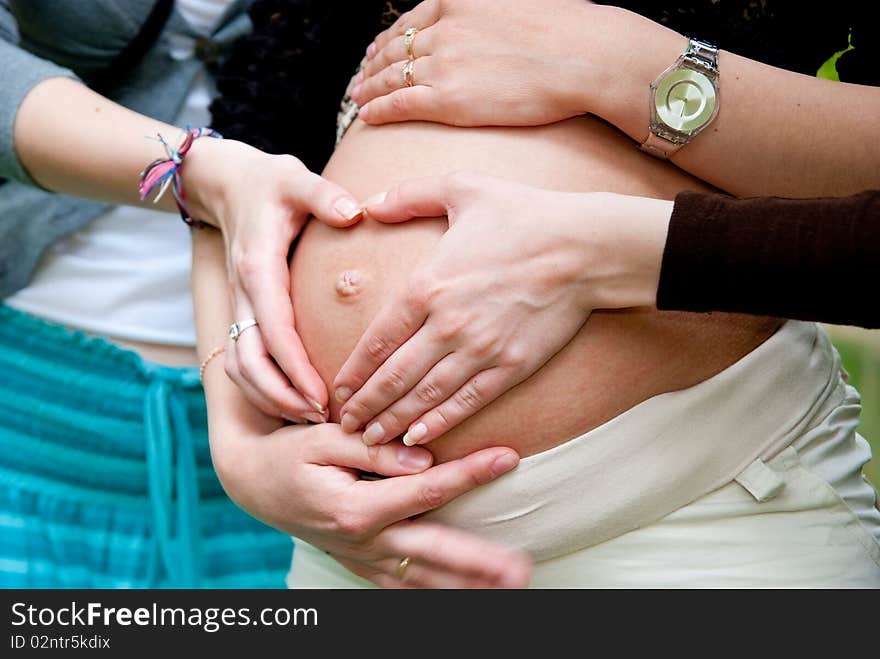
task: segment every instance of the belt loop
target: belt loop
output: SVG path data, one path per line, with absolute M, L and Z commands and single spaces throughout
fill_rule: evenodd
M 766 464 L 759 458 L 753 462 L 734 479 L 756 499 L 759 503 L 771 500 L 776 497 L 783 491 L 785 484 L 780 475 Z

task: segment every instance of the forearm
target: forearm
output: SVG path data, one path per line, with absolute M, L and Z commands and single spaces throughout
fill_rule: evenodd
M 192 284 L 198 352 L 201 362 L 215 348 L 227 345 L 227 329 L 232 320 L 232 312 L 227 283 L 223 239 L 218 230 L 205 229 L 192 232 L 193 255 Z M 209 415 L 209 432 L 212 443 L 222 438 L 258 434 L 267 434 L 281 427 L 282 421 L 265 415 L 247 401 L 240 389 L 228 378 L 223 368 L 223 354 L 213 357 L 204 370 L 203 380 Z
M 880 169 L 880 152 L 876 147 L 876 136 L 880 128 L 880 88 L 833 82 L 772 67 L 722 50 L 719 57 L 720 81 L 720 110 L 714 122 L 672 158 L 675 164 L 694 175 L 736 196 L 772 195 L 798 197 L 847 195 L 877 186 Z M 640 143 L 647 137 L 649 121 L 649 83 L 683 52 L 687 42 L 683 36 L 633 13 L 614 7 L 591 7 L 595 11 L 604 11 L 603 33 L 614 37 L 602 46 L 610 56 L 596 58 L 595 43 L 583 42 L 594 50 L 579 55 L 577 59 L 591 64 L 582 66 L 581 75 L 592 83 L 576 85 L 582 92 L 582 107 L 608 120 Z
M 677 197 L 668 232 L 657 297 L 657 308 L 693 311 L 730 311 L 880 328 L 880 313 L 870 301 L 877 291 L 873 272 L 880 259 L 880 192 L 874 191 L 843 198 L 819 200 L 765 199 L 733 199 L 720 195 L 684 193 Z
M 23 166 L 35 181 L 49 190 L 115 203 L 132 205 L 141 204 L 138 195 L 138 179 L 145 167 L 154 160 L 166 157 L 165 150 L 156 138 L 160 134 L 173 148 L 178 144 L 182 129 L 136 113 L 107 99 L 75 80 L 57 77 L 42 81 L 27 94 L 17 112 L 13 136 L 16 152 Z M 208 164 L 223 147 L 208 138 L 196 141 L 182 168 L 187 204 L 193 216 L 207 221 L 211 219 L 201 203 L 202 198 L 213 193 L 217 184 L 205 173 L 218 171 Z M 173 196 L 168 192 L 156 206 L 167 211 L 176 211 Z

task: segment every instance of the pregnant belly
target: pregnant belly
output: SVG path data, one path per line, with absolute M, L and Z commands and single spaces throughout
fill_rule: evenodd
M 756 347 L 780 325 L 778 320 L 727 314 L 689 314 L 638 310 L 594 313 L 570 343 L 533 376 L 429 446 L 439 462 L 491 445 L 511 445 L 524 456 L 540 452 L 596 427 L 651 396 L 691 386 L 714 375 Z M 386 190 L 406 179 L 467 169 L 547 188 L 568 191 L 608 191 L 671 199 L 681 189 L 699 189 L 703 186 L 677 168 L 643 154 L 614 129 L 593 119 L 581 118 L 533 129 L 478 128 L 461 129 L 431 124 L 399 124 L 372 128 L 358 121 L 351 128 L 323 173 L 363 199 Z M 297 327 L 311 360 L 328 386 L 380 306 L 396 288 L 403 285 L 412 269 L 425 258 L 446 229 L 445 217 L 388 226 L 367 220 L 352 229 L 338 230 L 313 221 L 304 230 L 291 262 L 291 283 Z M 331 400 L 331 420 L 338 420 L 339 405 Z

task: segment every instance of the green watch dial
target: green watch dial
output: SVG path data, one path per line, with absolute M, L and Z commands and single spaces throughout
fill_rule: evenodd
M 687 133 L 693 133 L 703 127 L 713 118 L 717 104 L 716 90 L 711 80 L 705 75 L 693 69 L 681 68 L 672 70 L 659 81 L 656 88 L 654 99 L 658 119 L 672 129 Z

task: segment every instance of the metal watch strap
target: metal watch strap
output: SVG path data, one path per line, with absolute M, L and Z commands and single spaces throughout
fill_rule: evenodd
M 649 134 L 639 148 L 644 151 L 656 157 L 667 159 L 673 155 L 682 147 L 689 142 L 689 136 L 683 135 L 679 132 L 670 129 L 658 121 L 652 120 L 649 126 Z M 714 81 L 718 76 L 718 49 L 711 44 L 690 37 L 686 50 L 676 61 L 675 65 L 686 64 L 703 73 Z
M 709 77 L 713 79 L 717 78 L 718 72 L 718 48 L 706 42 L 691 38 L 687 48 L 681 59 L 702 72 Z

